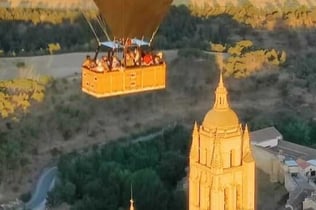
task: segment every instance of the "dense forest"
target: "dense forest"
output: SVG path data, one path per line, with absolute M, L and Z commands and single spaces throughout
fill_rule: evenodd
M 40 21 L 35 24 L 33 20 L 23 21 L 18 19 L 14 21 L 10 20 L 4 20 L 0 22 L 0 54 L 7 56 L 18 55 L 38 55 L 49 54 L 48 45 L 52 43 L 58 43 L 61 48 L 60 52 L 83 51 L 94 50 L 96 46 L 95 38 L 82 14 L 78 13 L 65 14 L 65 21 L 63 18 L 64 13 L 56 13 L 51 14 L 52 20 L 56 20 L 53 17 L 56 16 L 61 18 L 56 22 L 63 20 L 62 24 L 56 24 L 51 21 Z M 226 43 L 228 35 L 228 29 L 224 26 L 211 29 L 206 26 L 213 20 L 205 20 L 191 15 L 191 11 L 183 5 L 178 7 L 174 6 L 171 7 L 168 15 L 162 23 L 154 42 L 154 47 L 162 49 L 187 48 L 189 47 L 194 48 L 205 49 L 209 49 L 209 40 L 214 40 L 215 42 Z M 102 34 L 99 27 L 98 22 L 91 22 L 99 32 L 98 34 L 102 39 Z
M 83 155 L 78 153 L 72 153 L 61 157 L 58 164 L 59 174 L 59 179 L 57 185 L 48 197 L 48 205 L 52 207 L 57 206 L 64 202 L 70 204 L 73 210 L 84 210 L 88 209 L 101 210 L 106 209 L 111 210 L 124 209 L 128 209 L 132 186 L 134 200 L 137 209 L 142 210 L 148 209 L 155 210 L 167 209 L 174 210 L 184 210 L 186 205 L 186 194 L 183 188 L 181 180 L 186 176 L 186 171 L 188 152 L 188 147 L 190 140 L 190 133 L 185 127 L 177 126 L 148 141 L 143 141 L 133 142 L 132 139 L 122 139 L 99 148 L 95 147 Z
M 190 48 L 209 49 L 209 41 L 225 44 L 230 41 L 228 38 L 231 33 L 228 26 L 237 28 L 238 22 L 254 28 L 277 30 L 289 28 L 310 28 L 316 25 L 315 13 L 316 9 L 303 6 L 295 8 L 285 8 L 282 10 L 262 10 L 250 4 L 243 7 L 235 7 L 231 6 L 223 7 L 216 7 L 207 5 L 202 8 L 193 4 L 189 8 L 183 5 L 179 6 L 172 6 L 167 16 L 161 25 L 154 43 L 154 47 L 162 49 L 185 48 L 192 47 Z M 57 43 L 61 45 L 61 52 L 93 50 L 96 46 L 94 37 L 86 21 L 81 12 L 74 10 L 27 9 L 27 8 L 14 9 L 0 8 L 0 42 L 0 54 L 8 56 L 23 55 L 40 55 L 48 53 L 48 44 Z M 226 17 L 225 22 L 229 21 L 229 24 L 221 25 L 214 25 L 215 17 L 221 16 Z M 93 19 L 96 15 L 96 11 L 83 11 L 86 16 Z M 99 28 L 98 23 L 94 21 L 94 27 Z M 212 23 L 214 27 L 209 27 Z M 242 27 L 244 31 L 247 27 Z M 37 40 L 32 38 L 37 36 Z

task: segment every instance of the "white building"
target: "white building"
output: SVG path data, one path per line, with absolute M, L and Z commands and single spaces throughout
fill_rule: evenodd
M 251 143 L 254 145 L 264 147 L 274 147 L 278 145 L 278 141 L 283 139 L 283 137 L 281 133 L 274 127 L 268 127 L 266 128 L 254 131 L 250 133 L 251 139 Z
M 311 165 L 308 161 L 301 159 L 297 159 L 296 161 L 299 167 L 299 172 L 303 177 L 307 177 L 309 175 L 310 171 L 315 170 L 314 167 L 315 169 L 315 167 Z
M 299 173 L 299 167 L 296 161 L 292 160 L 285 160 L 284 163 L 284 171 L 292 175 L 295 175 Z
M 309 160 L 307 161 L 310 165 L 309 171 L 307 172 L 309 172 L 309 176 L 312 178 L 316 178 L 316 159 L 311 159 L 313 160 Z
M 303 210 L 316 210 L 316 192 L 313 192 L 312 191 L 311 196 L 305 198 L 305 200 L 303 202 Z

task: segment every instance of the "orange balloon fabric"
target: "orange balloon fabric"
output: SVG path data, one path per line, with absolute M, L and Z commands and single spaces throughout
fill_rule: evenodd
M 171 4 L 173 0 L 93 0 L 99 9 L 101 15 L 109 28 L 109 31 L 112 39 L 119 39 L 134 38 L 143 39 L 141 38 L 150 39 L 153 34 L 158 28 L 165 15 L 166 15 Z

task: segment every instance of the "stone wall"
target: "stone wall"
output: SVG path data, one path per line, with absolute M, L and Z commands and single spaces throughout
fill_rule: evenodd
M 284 183 L 284 171 L 280 162 L 276 155 L 275 155 L 264 148 L 252 145 L 252 150 L 256 165 L 257 169 L 258 168 L 270 176 L 270 181 L 273 182 L 277 182 Z

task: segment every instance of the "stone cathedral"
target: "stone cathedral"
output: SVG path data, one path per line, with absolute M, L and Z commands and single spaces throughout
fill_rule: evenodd
M 215 92 L 216 98 L 212 109 L 206 115 L 201 126 L 195 123 L 192 138 L 192 142 L 189 160 L 189 210 L 255 210 L 255 165 L 250 146 L 250 138 L 247 125 L 243 129 L 236 114 L 230 107 L 227 97 L 227 90 L 224 85 L 221 73 L 219 83 Z

